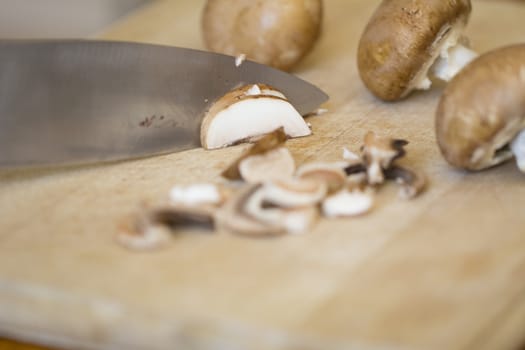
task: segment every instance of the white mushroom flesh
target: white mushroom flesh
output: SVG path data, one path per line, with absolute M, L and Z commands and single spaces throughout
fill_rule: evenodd
M 372 207 L 373 203 L 373 196 L 368 192 L 357 190 L 350 191 L 345 189 L 325 199 L 322 204 L 322 210 L 325 217 L 338 217 L 355 216 L 363 214 L 369 211 Z
M 267 220 L 262 221 L 258 215 L 262 210 L 263 194 L 261 190 L 262 186 L 259 184 L 248 186 L 241 190 L 229 201 L 221 208 L 216 213 L 215 218 L 217 227 L 232 231 L 238 234 L 256 236 L 278 235 L 285 233 L 284 228 L 275 221 L 275 214 L 267 212 L 262 213 Z
M 268 133 L 282 126 L 286 134 L 291 137 L 298 137 L 310 135 L 312 132 L 302 117 L 288 101 L 276 97 L 264 95 L 247 97 L 231 105 L 218 113 L 211 122 L 208 128 L 206 136 L 206 142 L 207 148 L 211 149 L 224 147 L 230 145 L 247 138 Z
M 246 91 L 245 95 L 252 96 L 257 95 L 261 95 L 262 93 L 261 89 L 260 89 L 259 85 L 255 84 L 254 84 Z
M 327 187 L 327 193 L 333 193 L 341 189 L 346 182 L 346 174 L 344 169 L 351 164 L 346 161 L 340 161 L 338 162 L 315 162 L 303 164 L 297 169 L 296 174 L 297 178 L 312 180 L 324 183 Z
M 235 66 L 238 67 L 246 60 L 246 54 L 243 54 L 243 53 L 236 56 L 235 61 Z
M 384 182 L 384 176 L 383 169 L 388 167 L 394 151 L 390 150 L 386 150 L 379 148 L 374 148 L 369 149 L 370 159 L 370 163 L 367 169 L 368 182 L 372 185 L 380 184 Z
M 521 172 L 525 172 L 525 129 L 524 129 L 515 137 L 511 143 L 510 147 L 512 152 L 515 156 L 517 165 Z
M 241 161 L 239 165 L 239 171 L 243 179 L 247 182 L 254 183 L 272 180 L 291 178 L 295 170 L 295 162 L 291 154 L 287 148 L 283 147 L 280 147 L 262 154 L 248 157 Z
M 243 210 L 248 216 L 262 225 L 266 225 L 270 228 L 296 234 L 305 232 L 311 228 L 317 217 L 317 210 L 315 206 L 296 207 L 292 208 L 272 207 L 264 207 L 268 199 L 268 186 L 262 186 L 247 199 L 244 205 Z
M 187 186 L 176 186 L 172 187 L 169 194 L 170 200 L 173 204 L 182 204 L 192 206 L 196 206 L 206 204 L 217 205 L 222 202 L 223 198 L 219 189 L 215 184 L 194 184 Z
M 324 182 L 295 178 L 294 179 L 284 180 L 278 180 L 265 183 L 264 188 L 265 195 L 264 199 L 268 202 L 286 208 L 294 208 L 315 205 L 323 199 L 327 192 L 327 186 Z
M 437 60 L 432 68 L 433 75 L 444 81 L 449 81 L 465 66 L 478 56 L 476 52 L 460 44 L 457 44 L 441 52 L 440 56 Z
M 301 234 L 309 231 L 313 226 L 318 216 L 317 208 L 313 207 L 307 207 L 291 210 L 286 211 L 283 220 L 283 224 L 287 232 L 293 234 Z
M 437 37 L 433 44 L 433 55 L 425 65 L 421 69 L 411 81 L 408 88 L 403 96 L 408 95 L 413 89 L 422 90 L 426 90 L 430 88 L 432 83 L 429 77 L 430 74 L 443 80 L 448 81 L 477 55 L 474 51 L 468 49 L 460 43 L 463 39 L 461 35 L 464 30 L 464 25 L 455 24 L 455 25 L 443 27 Z
M 132 250 L 150 250 L 160 248 L 172 240 L 170 229 L 164 225 L 161 224 L 145 223 L 136 228 L 137 232 L 130 231 L 129 229 L 121 231 L 117 234 L 116 239 L 122 246 Z
M 350 161 L 361 161 L 361 158 L 357 153 L 350 151 L 348 148 L 344 147 L 343 148 L 343 159 Z

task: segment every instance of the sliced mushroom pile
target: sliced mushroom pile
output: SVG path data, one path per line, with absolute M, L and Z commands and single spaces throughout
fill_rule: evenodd
M 405 198 L 414 198 L 425 188 L 425 178 L 418 173 L 396 164 L 397 160 L 405 155 L 404 147 L 407 141 L 378 136 L 371 132 L 367 134 L 358 154 L 345 149 L 342 160 L 335 162 L 312 162 L 296 167 L 293 157 L 284 145 L 287 137 L 282 127 L 260 138 L 222 173 L 225 184 L 199 184 L 187 186 L 176 186 L 171 190 L 169 203 L 163 206 L 145 209 L 119 232 L 118 241 L 130 249 L 150 249 L 162 246 L 171 239 L 170 231 L 180 225 L 187 224 L 205 225 L 211 228 L 248 236 L 261 237 L 303 233 L 309 231 L 321 215 L 328 218 L 357 216 L 367 213 L 373 206 L 375 190 L 388 180 L 394 180 L 402 185 L 401 196 Z

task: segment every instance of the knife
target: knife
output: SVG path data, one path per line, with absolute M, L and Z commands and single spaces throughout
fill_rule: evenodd
M 281 90 L 302 115 L 312 111 L 328 98 L 326 94 L 311 84 L 287 73 L 247 60 L 237 68 L 234 57 L 185 48 L 122 42 L 80 40 L 0 41 L 0 167 L 16 167 L 111 161 L 179 151 L 199 147 L 199 126 L 205 111 L 215 99 L 241 84 L 265 83 Z

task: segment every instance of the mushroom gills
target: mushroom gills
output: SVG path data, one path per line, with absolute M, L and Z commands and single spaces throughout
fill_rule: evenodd
M 430 88 L 432 84 L 430 77 L 435 77 L 444 81 L 450 81 L 461 69 L 479 55 L 476 52 L 468 48 L 463 44 L 468 40 L 460 35 L 464 30 L 464 25 L 456 24 L 443 27 L 440 33 L 432 45 L 432 47 L 438 47 L 432 51 L 433 55 L 412 80 L 403 96 L 407 95 L 413 90 L 426 90 Z
M 479 55 L 476 52 L 460 44 L 457 44 L 442 51 L 439 57 L 431 68 L 434 76 L 444 81 L 449 81 L 464 67 Z

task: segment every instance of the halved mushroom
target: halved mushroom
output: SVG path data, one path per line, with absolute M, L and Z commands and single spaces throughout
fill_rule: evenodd
M 495 50 L 480 56 L 457 75 L 444 90 L 436 112 L 436 134 L 439 147 L 445 159 L 453 166 L 470 170 L 480 170 L 497 165 L 515 156 L 520 170 L 524 172 L 525 152 L 523 152 L 525 120 L 525 43 Z
M 202 17 L 202 27 L 204 39 L 207 48 L 214 51 L 234 56 L 244 53 L 249 59 L 284 70 L 289 70 L 305 56 L 311 49 L 319 36 L 322 17 L 322 0 L 207 0 Z
M 389 137 L 379 136 L 372 132 L 368 132 L 365 136 L 364 143 L 361 149 L 363 161 L 367 169 L 368 183 L 372 185 L 375 185 L 383 183 L 385 178 L 384 171 L 390 167 L 395 160 L 404 156 L 406 152 L 403 147 L 409 143 L 405 140 L 399 139 L 393 139 Z
M 369 90 L 379 98 L 389 101 L 402 99 L 415 89 L 428 89 L 431 84 L 429 73 L 441 79 L 448 80 L 465 65 L 477 56 L 474 52 L 462 45 L 465 41 L 461 35 L 468 21 L 471 10 L 470 0 L 445 1 L 441 0 L 383 0 L 368 23 L 360 40 L 358 50 L 358 66 L 361 79 Z
M 284 128 L 286 135 L 290 137 L 298 137 L 310 135 L 311 131 L 302 117 L 280 92 L 263 84 L 246 85 L 228 93 L 215 102 L 205 115 L 201 127 L 201 145 L 207 149 L 214 149 L 229 146 L 251 138 L 269 133 L 280 127 Z

